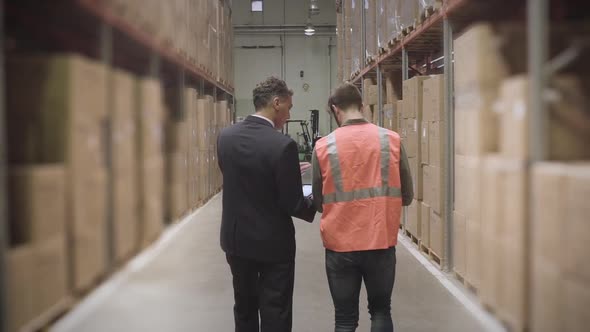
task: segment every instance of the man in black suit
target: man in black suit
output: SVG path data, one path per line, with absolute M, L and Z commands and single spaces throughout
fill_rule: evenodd
M 253 89 L 253 100 L 256 112 L 241 122 L 223 130 L 219 136 L 217 149 L 219 165 L 223 175 L 223 206 L 221 230 L 221 244 L 232 272 L 235 303 L 234 308 L 235 332 L 259 332 L 259 312 L 261 332 L 281 332 L 292 331 L 292 300 L 294 281 L 295 233 L 292 215 L 312 223 L 315 212 L 310 199 L 303 196 L 297 145 L 293 140 L 277 131 L 289 120 L 293 93 L 282 80 L 271 77 Z

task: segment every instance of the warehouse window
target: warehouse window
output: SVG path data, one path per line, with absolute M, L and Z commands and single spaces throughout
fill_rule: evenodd
M 252 0 L 251 3 L 251 11 L 254 12 L 262 12 L 263 10 L 263 1 L 261 0 Z

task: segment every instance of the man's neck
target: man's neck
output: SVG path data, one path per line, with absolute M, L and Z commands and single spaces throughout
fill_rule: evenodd
M 342 122 L 343 124 L 350 120 L 353 120 L 364 119 L 364 118 L 363 114 L 359 111 L 351 111 L 343 113 L 342 120 Z
M 255 113 L 256 115 L 264 117 L 274 122 L 274 112 L 271 111 L 273 110 L 265 109 L 261 109 Z
M 263 110 L 257 111 L 254 115 L 265 118 L 271 122 L 274 128 L 275 123 L 274 120 L 274 112 L 269 112 L 271 111 L 265 109 Z

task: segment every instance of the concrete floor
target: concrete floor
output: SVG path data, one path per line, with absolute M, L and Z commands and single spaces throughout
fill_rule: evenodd
M 54 326 L 52 331 L 63 332 L 171 331 L 178 332 L 213 331 L 218 332 L 233 331 L 233 295 L 230 271 L 219 245 L 219 225 L 221 213 L 221 196 L 218 195 L 178 228 L 164 235 L 167 239 L 132 262 L 123 270 L 102 286 Z M 396 331 L 418 332 L 433 331 L 486 331 L 483 325 L 402 245 L 398 245 L 397 273 L 393 297 L 393 315 Z M 324 269 L 324 253 L 319 233 L 319 214 L 312 225 L 296 219 L 297 241 L 296 279 L 294 298 L 294 332 L 333 331 L 333 308 Z M 361 317 L 358 331 L 369 331 L 370 325 L 365 295 L 363 290 L 361 301 Z

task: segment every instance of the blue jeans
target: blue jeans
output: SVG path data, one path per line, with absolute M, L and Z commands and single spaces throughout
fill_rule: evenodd
M 358 326 L 359 312 L 359 297 L 362 281 L 364 280 L 368 298 L 368 307 L 371 318 L 371 332 L 394 332 L 393 324 L 391 316 L 391 299 L 395 276 L 396 254 L 395 246 L 388 249 L 350 252 L 336 252 L 326 249 L 326 269 L 329 286 L 335 308 L 335 332 L 354 332 Z

